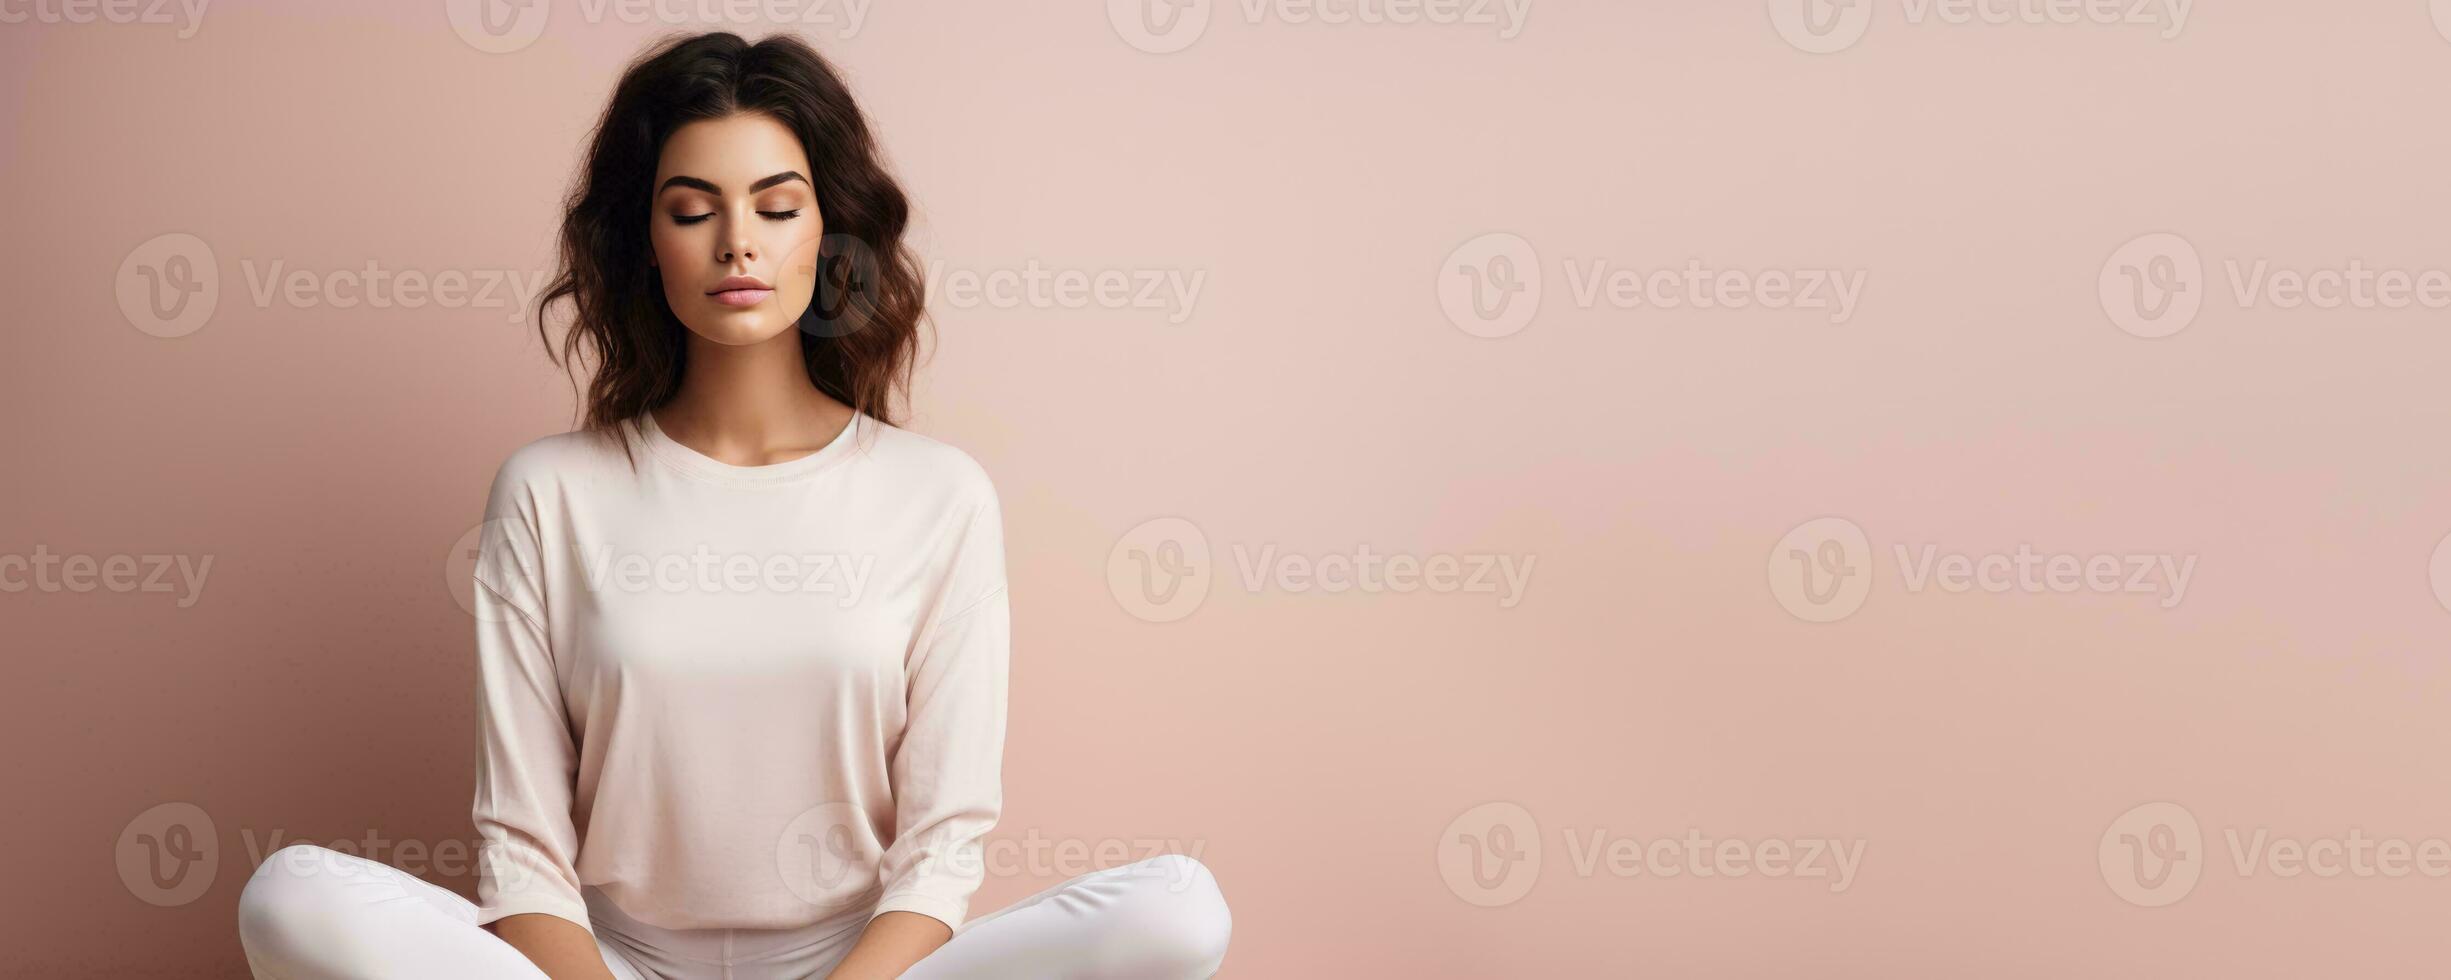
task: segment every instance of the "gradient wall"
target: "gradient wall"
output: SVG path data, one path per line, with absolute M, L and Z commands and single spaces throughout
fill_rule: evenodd
M 1235 907 L 1229 977 L 2425 976 L 2451 951 L 2451 713 L 2451 461 L 2445 460 L 2451 2 L 1924 2 L 994 2 L 135 4 L 0 0 L 7 329 L 0 332 L 0 595 L 10 787 L 5 971 L 44 976 L 242 976 L 233 903 L 260 855 L 286 841 L 347 842 L 468 894 L 473 623 L 449 587 L 494 468 L 513 447 L 571 425 L 572 396 L 525 321 L 579 146 L 624 61 L 666 29 L 798 30 L 846 68 L 916 201 L 939 338 L 913 426 L 981 459 L 1005 502 L 1016 637 L 1006 813 L 980 912 L 1092 867 L 1177 849 L 1213 866 Z

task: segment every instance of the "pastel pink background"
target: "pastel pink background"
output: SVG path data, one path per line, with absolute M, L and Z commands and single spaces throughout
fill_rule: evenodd
M 2205 256 L 2296 269 L 2449 267 L 2451 48 L 2422 0 L 2199 3 L 2176 39 L 2144 27 L 1916 23 L 1885 1 L 1859 44 L 1819 56 L 1788 45 L 1758 2 L 1539 2 L 1515 39 L 1484 26 L 1256 23 L 1222 0 L 1203 38 L 1179 54 L 1135 51 L 1098 3 L 878 2 L 853 37 L 808 33 L 850 76 L 920 210 L 922 254 L 959 268 L 1176 269 L 1207 274 L 1184 323 L 1153 310 L 942 308 L 913 426 L 979 457 L 1003 492 L 1017 630 L 1004 837 L 1187 841 L 1217 873 L 1235 909 L 1228 977 L 2124 977 L 2437 975 L 2451 946 L 2451 880 L 2239 876 L 2217 852 L 2191 895 L 2163 909 L 2124 902 L 2096 863 L 2104 828 L 2139 803 L 2176 801 L 2218 834 L 2451 838 L 2449 613 L 2427 575 L 2451 519 L 2444 311 L 2242 309 L 2216 284 L 2192 327 L 2160 341 L 2122 333 L 2095 295 L 2105 257 L 2139 233 L 2179 231 Z M 190 39 L 156 24 L 0 24 L 8 327 L 0 336 L 0 551 L 214 555 L 209 585 L 191 609 L 159 595 L 4 593 L 8 972 L 47 976 L 242 976 L 233 906 L 262 838 L 469 840 L 472 631 L 441 573 L 504 454 L 572 422 L 567 385 L 505 309 L 308 309 L 249 301 L 242 267 L 542 270 L 574 157 L 618 70 L 662 25 L 590 24 L 565 0 L 534 45 L 489 55 L 460 40 L 441 5 L 221 2 Z M 1867 274 L 1852 321 L 1787 310 L 1576 309 L 1559 271 L 1570 261 L 1673 268 L 1690 258 L 1738 270 L 1838 266 Z M 1984 554 L 2024 543 L 2044 551 L 2199 555 L 2187 597 L 1908 592 L 1889 568 L 1893 544 Z M 1537 559 L 1520 605 L 1478 595 L 1251 592 L 1234 578 L 1233 545 L 1301 553 L 1509 554 Z M 1843 893 L 1813 881 L 1576 874 L 1564 836 L 1677 837 L 1693 827 L 1718 838 L 1861 838 L 1864 867 Z M 1855 616 L 1807 624 L 1772 597 L 1765 558 L 1790 527 L 1828 514 L 1866 528 L 1883 574 Z M 1184 516 L 1216 550 L 1217 584 L 1196 614 L 1165 624 L 1132 617 L 1107 587 L 1108 552 L 1134 526 Z M 1450 324 L 1435 285 L 1451 249 L 1496 230 L 1539 247 L 1548 293 L 1530 327 L 1490 340 Z M 164 232 L 194 233 L 219 257 L 221 306 L 202 330 L 168 340 L 132 328 L 112 292 L 123 257 Z M 221 868 L 202 898 L 167 908 L 141 902 L 113 869 L 122 828 L 166 800 L 209 813 Z M 1494 800 L 1536 816 L 1547 863 L 1519 901 L 1479 908 L 1440 875 L 1452 819 Z M 999 875 L 973 906 L 990 910 L 1057 879 Z

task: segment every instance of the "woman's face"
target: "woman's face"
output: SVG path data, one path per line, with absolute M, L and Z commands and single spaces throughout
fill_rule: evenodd
M 672 134 L 662 147 L 653 186 L 650 236 L 654 259 L 669 306 L 690 331 L 715 343 L 739 346 L 766 342 L 793 328 L 814 296 L 817 258 L 823 227 L 806 154 L 790 129 L 763 114 L 737 114 L 685 125 Z

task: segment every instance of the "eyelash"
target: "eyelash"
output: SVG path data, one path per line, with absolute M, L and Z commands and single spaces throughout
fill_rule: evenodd
M 759 215 L 778 220 L 789 220 L 797 218 L 801 213 L 801 208 L 787 211 L 759 211 Z M 712 213 L 697 215 L 673 215 L 671 220 L 680 225 L 694 225 L 712 217 Z

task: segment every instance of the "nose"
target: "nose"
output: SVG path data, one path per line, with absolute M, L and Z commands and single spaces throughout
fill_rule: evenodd
M 719 261 L 729 264 L 737 257 L 746 261 L 755 261 L 757 257 L 757 248 L 747 233 L 750 229 L 750 223 L 744 221 L 732 222 L 726 241 L 719 246 Z

